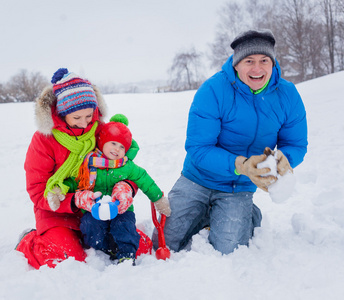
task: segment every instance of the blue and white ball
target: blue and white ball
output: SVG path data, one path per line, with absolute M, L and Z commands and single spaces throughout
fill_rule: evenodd
M 104 197 L 96 202 L 93 206 L 91 210 L 91 214 L 95 219 L 104 221 L 114 219 L 118 214 L 118 206 L 120 202 L 117 200 L 113 203 L 112 200 L 110 196 L 104 196 Z

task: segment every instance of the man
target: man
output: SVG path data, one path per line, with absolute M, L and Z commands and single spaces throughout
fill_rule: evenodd
M 261 176 L 271 171 L 267 168 L 258 169 L 256 165 L 266 159 L 265 148 L 277 149 L 278 160 L 277 169 L 281 176 L 301 163 L 307 151 L 307 125 L 305 108 L 294 84 L 281 78 L 280 67 L 275 58 L 275 39 L 270 30 L 258 31 L 250 30 L 237 36 L 231 44 L 234 53 L 223 66 L 222 70 L 204 82 L 197 92 L 190 108 L 185 148 L 187 152 L 181 176 L 168 195 L 172 212 L 165 225 L 165 235 L 166 243 L 172 250 L 177 251 L 187 248 L 192 236 L 206 225 L 210 225 L 209 240 L 216 250 L 224 254 L 230 253 L 239 245 L 247 245 L 253 234 L 253 229 L 261 224 L 261 214 L 259 208 L 253 204 L 253 195 L 258 187 L 266 191 L 277 178 L 272 176 Z M 157 239 L 155 234 L 152 239 L 156 248 Z

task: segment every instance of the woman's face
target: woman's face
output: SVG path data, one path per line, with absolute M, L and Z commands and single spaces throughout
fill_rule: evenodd
M 85 108 L 87 109 L 82 109 L 71 113 L 65 116 L 65 122 L 72 128 L 78 128 L 82 129 L 86 128 L 91 121 L 93 117 L 94 109 L 92 108 Z
M 268 81 L 271 77 L 273 65 L 271 58 L 265 55 L 256 54 L 252 55 L 246 57 L 239 62 L 235 67 L 235 69 L 238 73 L 239 78 L 254 91 L 261 89 Z

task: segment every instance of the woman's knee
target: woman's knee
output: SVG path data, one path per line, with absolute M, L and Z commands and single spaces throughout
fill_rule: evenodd
M 86 254 L 80 242 L 80 234 L 77 232 L 71 229 L 63 227 L 55 227 L 48 230 L 41 235 L 37 235 L 34 231 L 30 236 L 30 241 L 26 244 L 30 247 L 27 247 L 22 251 L 27 258 L 30 265 L 34 266 L 37 270 L 41 265 L 47 265 L 50 267 L 55 267 L 57 262 L 59 262 L 71 257 L 78 261 L 84 261 L 86 257 Z

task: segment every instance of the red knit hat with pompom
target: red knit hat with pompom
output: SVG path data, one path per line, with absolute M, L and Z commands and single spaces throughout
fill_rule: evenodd
M 125 152 L 129 151 L 132 141 L 132 135 L 128 127 L 128 121 L 127 117 L 122 114 L 116 114 L 110 119 L 109 123 L 103 124 L 96 138 L 97 140 L 97 146 L 102 152 L 104 144 L 110 141 L 120 142 L 125 148 Z

